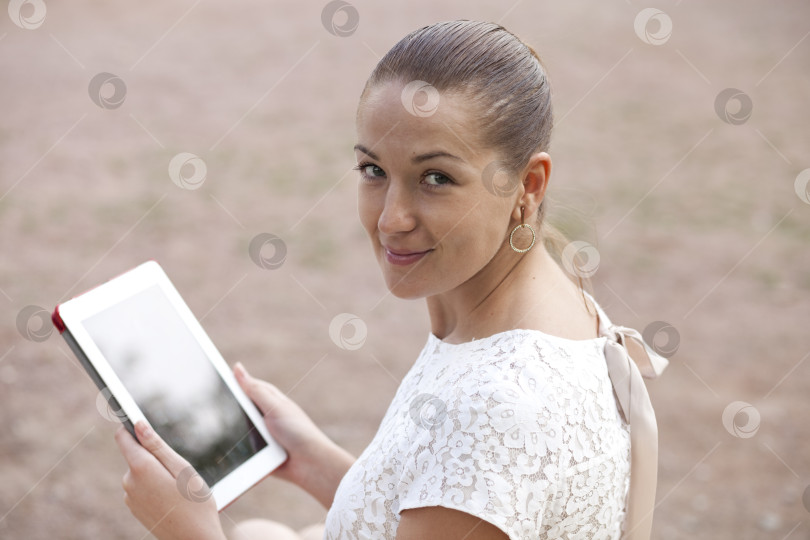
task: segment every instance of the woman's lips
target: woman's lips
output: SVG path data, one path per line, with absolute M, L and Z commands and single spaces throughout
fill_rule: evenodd
M 385 257 L 388 262 L 395 265 L 406 266 L 415 263 L 427 254 L 432 250 L 419 251 L 419 252 L 400 250 L 394 250 L 384 247 Z

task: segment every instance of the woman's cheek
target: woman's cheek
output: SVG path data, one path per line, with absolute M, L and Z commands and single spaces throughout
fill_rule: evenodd
M 373 240 L 376 235 L 376 231 L 381 211 L 375 199 L 374 193 L 368 187 L 361 184 L 358 191 L 358 213 L 362 225 L 371 239 Z

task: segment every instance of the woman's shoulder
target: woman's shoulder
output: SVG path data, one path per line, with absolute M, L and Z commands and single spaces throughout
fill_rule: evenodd
M 573 395 L 582 395 L 582 389 L 603 392 L 610 386 L 604 356 L 604 339 L 572 340 L 561 338 L 530 329 L 514 329 L 481 339 L 459 344 L 449 344 L 431 334 L 423 351 L 408 380 L 409 394 L 434 396 L 449 406 L 462 402 L 466 404 L 480 403 L 483 408 L 492 403 L 507 400 L 513 403 L 525 402 L 535 408 L 550 407 L 549 400 L 568 399 Z
M 598 454 L 598 440 L 624 437 L 603 355 L 596 339 L 589 342 L 565 340 L 531 330 L 512 330 L 477 342 L 448 346 L 433 335 L 428 341 L 434 362 L 425 365 L 419 380 L 410 385 L 399 404 L 400 415 L 412 421 L 418 429 L 413 430 L 411 445 L 443 455 L 448 452 L 454 455 L 461 447 L 484 454 L 491 448 L 515 449 L 526 455 L 539 456 L 568 452 L 577 463 L 587 461 Z

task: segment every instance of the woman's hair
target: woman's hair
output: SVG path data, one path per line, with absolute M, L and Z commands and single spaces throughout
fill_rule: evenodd
M 398 42 L 379 62 L 367 81 L 365 90 L 390 81 L 426 81 L 439 92 L 461 93 L 476 108 L 483 131 L 483 145 L 498 150 L 503 157 L 503 163 L 510 172 L 516 173 L 525 165 L 532 153 L 548 149 L 553 122 L 550 90 L 545 70 L 537 54 L 517 37 L 497 24 L 472 21 L 450 21 L 427 26 L 411 33 Z
M 378 63 L 366 83 L 361 100 L 371 88 L 390 82 L 424 81 L 440 92 L 456 93 L 468 99 L 477 114 L 481 145 L 497 151 L 502 158 L 498 166 L 513 176 L 520 172 L 534 153 L 548 150 L 553 123 L 550 85 L 542 62 L 535 51 L 513 34 L 498 24 L 463 20 L 438 23 L 418 29 L 401 39 Z M 567 241 L 564 235 L 544 220 L 546 203 L 542 203 L 538 212 L 537 221 L 541 229 L 541 235 L 553 256 L 558 260 Z

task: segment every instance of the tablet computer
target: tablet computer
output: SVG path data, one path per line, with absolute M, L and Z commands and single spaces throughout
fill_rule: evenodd
M 134 423 L 144 419 L 176 451 L 188 461 L 206 482 L 220 511 L 284 462 L 287 455 L 267 431 L 260 412 L 241 389 L 227 364 L 157 262 L 150 261 L 57 306 L 52 315 L 52 321 L 109 403 L 111 409 L 134 436 Z

